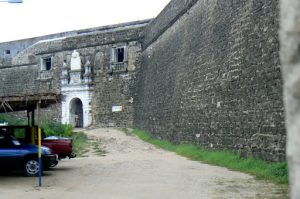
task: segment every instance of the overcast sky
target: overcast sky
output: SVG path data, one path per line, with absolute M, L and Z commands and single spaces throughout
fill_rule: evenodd
M 87 28 L 119 23 L 146 19 L 156 17 L 159 13 L 171 0 L 23 0 L 23 4 L 12 4 L 0 2 L 0 42 L 8 41 L 38 36 L 42 35 Z

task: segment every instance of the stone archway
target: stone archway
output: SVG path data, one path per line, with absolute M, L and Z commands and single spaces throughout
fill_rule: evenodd
M 71 125 L 74 125 L 72 126 L 77 127 L 82 128 L 83 126 L 83 105 L 82 101 L 78 98 L 73 98 L 70 102 L 69 108 L 70 108 L 69 120 Z

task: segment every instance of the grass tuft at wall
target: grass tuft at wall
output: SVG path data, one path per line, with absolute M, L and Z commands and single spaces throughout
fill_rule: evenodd
M 135 129 L 132 133 L 136 135 L 141 139 L 154 145 L 167 150 L 172 151 L 179 155 L 190 158 L 190 159 L 204 162 L 210 164 L 226 167 L 230 169 L 247 173 L 253 175 L 259 179 L 268 180 L 278 183 L 283 184 L 288 184 L 288 167 L 286 162 L 277 163 L 269 162 L 257 159 L 252 157 L 246 158 L 241 158 L 239 154 L 226 150 L 218 151 L 220 150 L 209 150 L 197 145 L 187 144 L 181 144 L 177 145 L 173 144 L 169 141 L 156 139 L 152 137 L 147 133 L 143 130 Z

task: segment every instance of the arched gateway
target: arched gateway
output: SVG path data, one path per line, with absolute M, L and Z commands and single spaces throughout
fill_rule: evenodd
M 85 58 L 84 72 L 82 69 L 82 57 L 79 55 L 81 54 L 74 49 L 70 62 L 70 66 L 68 66 L 67 61 L 64 61 L 62 68 L 61 84 L 62 104 L 62 123 L 74 125 L 72 126 L 77 127 L 87 127 L 91 125 L 92 121 L 91 106 L 91 102 L 93 90 L 93 85 L 91 81 L 92 73 L 91 75 L 90 61 L 88 57 Z
M 75 98 L 71 100 L 70 103 L 69 107 L 70 109 L 69 119 L 70 123 L 71 124 L 76 127 L 82 128 L 83 126 L 83 106 L 82 102 L 79 98 Z

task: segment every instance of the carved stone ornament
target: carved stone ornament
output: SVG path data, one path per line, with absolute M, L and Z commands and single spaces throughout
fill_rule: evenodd
M 81 60 L 79 52 L 78 53 L 75 49 L 72 54 L 71 61 L 71 69 L 72 71 L 77 70 L 81 70 Z

